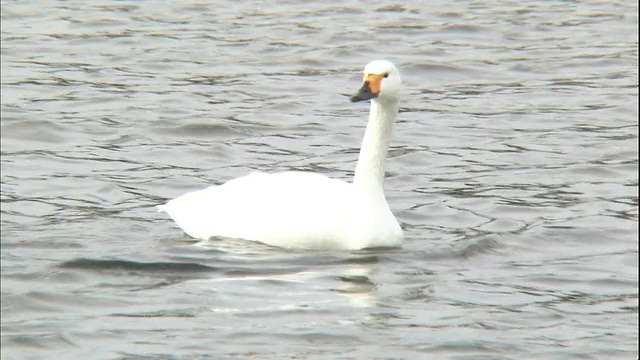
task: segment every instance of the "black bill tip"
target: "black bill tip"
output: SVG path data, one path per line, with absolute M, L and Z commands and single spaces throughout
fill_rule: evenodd
M 369 83 L 368 82 L 364 82 L 362 87 L 361 87 L 357 93 L 350 97 L 350 101 L 353 102 L 357 102 L 367 100 L 374 98 L 377 94 L 373 94 L 370 89 L 369 87 Z

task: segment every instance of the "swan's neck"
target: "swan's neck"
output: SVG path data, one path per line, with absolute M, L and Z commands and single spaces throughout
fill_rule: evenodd
M 382 103 L 376 100 L 372 100 L 369 119 L 362 144 L 354 177 L 354 185 L 382 191 L 385 172 L 385 161 L 387 156 L 391 135 L 397 114 L 398 110 L 397 102 L 386 102 Z

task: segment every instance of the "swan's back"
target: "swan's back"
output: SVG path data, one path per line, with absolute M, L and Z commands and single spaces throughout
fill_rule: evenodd
M 287 172 L 272 174 L 255 172 L 245 176 L 232 180 L 224 184 L 189 193 L 172 200 L 158 208 L 168 213 L 179 226 L 190 236 L 205 240 L 213 236 L 236 238 L 260 241 L 274 246 L 316 248 L 337 248 L 344 247 L 343 240 L 345 228 L 352 202 L 352 184 L 317 174 L 301 172 Z

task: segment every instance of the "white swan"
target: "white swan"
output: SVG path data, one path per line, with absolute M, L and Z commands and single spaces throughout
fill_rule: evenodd
M 362 88 L 351 98 L 351 102 L 371 100 L 370 113 L 352 184 L 318 174 L 301 172 L 287 172 L 271 174 L 255 172 L 220 185 L 188 193 L 156 207 L 168 214 L 182 230 L 192 237 L 205 240 L 215 236 L 252 240 L 279 247 L 317 249 L 321 248 L 346 249 L 360 249 L 370 247 L 394 247 L 402 245 L 403 233 L 396 219 L 390 210 L 383 191 L 384 167 L 392 131 L 398 111 L 398 101 L 401 82 L 399 71 L 390 61 L 378 60 L 366 64 Z

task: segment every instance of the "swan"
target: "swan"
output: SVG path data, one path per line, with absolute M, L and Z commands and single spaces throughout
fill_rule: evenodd
M 166 212 L 185 233 L 194 238 L 205 240 L 214 237 L 238 238 L 260 242 L 277 247 L 311 249 L 346 249 L 353 250 L 371 247 L 399 247 L 403 241 L 403 232 L 387 203 L 383 190 L 384 168 L 393 127 L 397 116 L 401 77 L 399 71 L 390 61 L 376 60 L 365 65 L 363 83 L 357 93 L 350 98 L 351 102 L 371 100 L 369 119 L 360 151 L 352 183 L 314 173 L 291 171 L 279 173 L 254 172 L 219 185 L 187 193 L 156 207 L 160 210 Z

